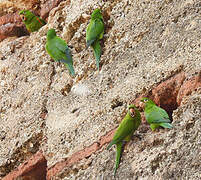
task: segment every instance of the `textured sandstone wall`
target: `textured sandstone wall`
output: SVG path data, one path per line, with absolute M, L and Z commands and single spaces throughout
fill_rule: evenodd
M 75 1 L 64 1 L 51 11 L 47 20 L 48 24 L 29 36 L 12 39 L 6 39 L 0 43 L 0 176 L 8 179 L 12 176 L 17 177 L 28 173 L 28 170 L 20 174 L 20 168 L 14 171 L 18 167 L 26 167 L 20 165 L 38 152 L 42 152 L 41 162 L 47 161 L 47 179 L 112 179 L 113 169 L 115 161 L 115 148 L 106 151 L 106 145 L 111 138 L 114 131 L 125 114 L 125 110 L 129 101 L 138 104 L 138 97 L 146 95 L 152 98 L 172 115 L 174 129 L 170 130 L 161 129 L 157 132 L 152 132 L 144 122 L 136 133 L 141 137 L 136 137 L 126 146 L 120 166 L 117 173 L 117 179 L 183 179 L 200 179 L 201 167 L 200 163 L 201 123 L 200 113 L 201 109 L 201 96 L 200 92 L 201 82 L 201 40 L 201 2 L 197 0 L 164 0 L 156 1 L 140 0 L 136 1 L 122 0 L 104 1 L 92 0 L 86 1 L 79 0 Z M 94 56 L 91 49 L 85 50 L 85 33 L 89 21 L 87 16 L 97 7 L 102 9 L 106 28 L 102 43 L 103 51 L 101 59 L 101 71 L 97 73 Z M 72 48 L 76 77 L 71 79 L 65 66 L 50 59 L 45 51 L 46 33 L 49 28 L 57 28 L 57 34 L 67 41 Z M 33 172 L 28 175 L 34 178 Z M 33 169 L 38 169 L 35 164 Z

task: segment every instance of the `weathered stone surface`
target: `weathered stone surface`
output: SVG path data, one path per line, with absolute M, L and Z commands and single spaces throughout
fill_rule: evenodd
M 0 2 L 0 17 L 7 14 L 12 13 L 14 13 L 20 10 L 25 9 L 31 9 L 35 12 L 39 12 L 40 8 L 40 6 L 43 2 L 43 0 L 3 0 L 1 1 Z
M 200 49 L 201 45 L 200 2 L 196 1 L 149 1 L 145 0 L 135 1 L 122 0 L 106 1 L 91 0 L 87 1 L 63 1 L 49 14 L 48 23 L 37 32 L 33 33 L 28 37 L 19 38 L 15 40 L 4 40 L 0 45 L 0 127 L 1 131 L 0 156 L 0 172 L 2 178 L 42 148 L 49 169 L 70 158 L 78 152 L 81 152 L 97 142 L 112 129 L 116 128 L 126 113 L 126 105 L 145 92 L 151 92 L 155 87 L 160 86 L 156 93 L 158 98 L 163 97 L 168 91 L 162 87 L 166 85 L 175 93 L 168 94 L 167 102 L 171 105 L 176 96 L 186 94 L 179 92 L 188 80 L 196 76 L 201 68 Z M 175 128 L 171 130 L 161 130 L 153 133 L 144 123 L 136 133 L 140 135 L 140 138 L 135 138 L 126 146 L 116 179 L 131 179 L 135 178 L 154 179 L 183 178 L 200 179 L 199 174 L 200 170 L 198 149 L 200 145 L 200 91 L 196 86 L 197 91 L 193 90 L 191 94 L 182 98 L 181 106 L 173 111 L 173 124 Z M 87 156 L 77 157 L 72 165 L 63 169 L 65 163 L 56 175 L 55 172 L 53 179 L 81 179 L 112 178 L 115 156 L 114 147 L 109 151 L 105 150 L 105 144 L 100 149 L 96 149 L 90 153 L 86 152 Z M 89 22 L 87 16 L 97 7 L 102 8 L 106 27 L 104 37 L 102 41 L 101 71 L 97 72 L 92 49 L 85 50 L 86 45 L 85 38 L 86 28 Z M 63 64 L 52 61 L 45 51 L 46 33 L 49 28 L 55 28 L 59 36 L 66 40 L 71 49 L 73 55 L 76 77 L 72 78 Z M 185 75 L 185 79 L 177 78 L 182 71 Z M 177 87 L 174 92 L 174 82 Z M 103 144 L 109 141 L 102 140 Z
M 28 30 L 27 32 L 25 25 L 22 22 L 20 16 L 16 13 L 12 14 L 8 14 L 1 17 L 0 18 L 0 41 L 1 41 L 9 37 L 16 36 L 18 37 L 23 36 L 28 34 Z
M 180 106 L 182 99 L 186 96 L 190 96 L 188 95 L 192 94 L 192 92 L 197 90 L 201 88 L 201 73 L 200 71 L 198 75 L 193 77 L 188 80 L 185 81 L 179 91 L 177 98 L 177 102 Z
M 1 41 L 9 37 L 15 36 L 19 37 L 23 36 L 28 35 L 28 31 L 27 31 L 25 26 L 22 23 L 17 25 L 18 24 L 9 24 L 11 23 L 0 26 L 0 41 Z
M 17 14 L 19 13 L 15 13 L 11 14 L 8 14 L 0 17 L 0 26 L 5 24 L 12 23 L 16 23 L 20 24 L 22 21 L 19 15 Z
M 42 5 L 40 12 L 41 17 L 44 19 L 46 19 L 48 16 L 50 11 L 54 8 L 58 6 L 60 2 L 64 1 L 62 0 L 48 0 L 47 2 Z M 67 1 L 71 2 L 69 0 Z
M 104 147 L 101 152 L 92 155 L 88 158 L 69 168 L 57 175 L 57 179 L 73 179 L 74 177 L 82 179 L 92 179 L 96 178 L 101 179 L 118 179 L 124 178 L 129 179 L 134 179 L 138 178 L 143 179 L 176 179 L 179 177 L 190 179 L 199 179 L 201 167 L 200 164 L 200 149 L 201 135 L 200 131 L 201 123 L 200 118 L 201 106 L 200 102 L 201 96 L 195 94 L 188 99 L 186 104 L 181 106 L 174 112 L 173 116 L 174 122 L 173 120 L 174 129 L 170 130 L 161 129 L 157 132 L 153 132 L 149 131 L 145 133 L 139 130 L 141 137 L 140 139 L 136 138 L 131 142 L 128 145 L 125 149 L 123 154 L 121 163 L 117 173 L 116 178 L 112 175 L 115 161 L 115 148 L 114 148 L 108 152 Z M 89 163 L 86 169 L 85 167 Z M 183 169 L 189 169 L 187 171 Z
M 43 180 L 46 178 L 46 174 L 47 162 L 42 153 L 40 152 L 38 152 L 28 160 L 21 165 L 16 169 L 10 173 L 5 177 L 4 176 L 3 180 L 21 180 L 25 179 L 38 180 Z
M 84 149 L 75 153 L 70 157 L 68 158 L 64 161 L 62 161 L 56 164 L 52 167 L 50 167 L 47 173 L 47 179 L 51 179 L 52 178 L 61 172 L 65 169 L 70 168 L 72 165 L 77 164 L 77 163 L 85 158 L 89 157 L 94 153 L 96 153 L 102 146 L 111 141 L 113 136 L 116 129 L 115 129 L 106 134 L 105 136 L 101 137 L 99 141 L 92 144 L 91 146 L 87 147 Z

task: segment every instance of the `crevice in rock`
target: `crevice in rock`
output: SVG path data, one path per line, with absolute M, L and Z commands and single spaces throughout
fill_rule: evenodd
M 27 30 L 26 29 L 25 25 L 20 21 L 22 20 L 19 20 L 17 16 L 19 16 L 16 13 L 14 14 L 10 14 L 0 17 L 0 41 L 1 41 L 9 37 L 15 36 L 18 37 L 25 36 L 29 34 Z
M 114 109 L 123 105 L 123 102 L 119 100 L 119 97 L 118 97 L 114 99 L 113 99 L 111 103 L 111 108 Z
M 201 71 L 197 75 L 189 79 L 186 78 L 185 72 L 180 72 L 175 74 L 163 82 L 156 86 L 151 89 L 153 90 L 147 91 L 147 93 L 144 89 L 142 95 L 138 95 L 138 97 L 134 101 L 130 102 L 138 105 L 140 99 L 145 96 L 150 98 L 155 101 L 157 105 L 161 106 L 163 108 L 169 113 L 171 118 L 173 110 L 177 109 L 182 99 L 183 98 L 191 93 L 198 88 L 201 88 Z M 31 170 L 28 174 L 24 173 L 22 177 L 27 175 L 29 177 L 33 178 L 38 170 L 39 169 L 43 170 L 45 175 L 47 170 L 46 179 L 51 179 L 58 175 L 61 176 L 69 174 L 78 172 L 77 168 L 72 169 L 73 165 L 78 164 L 81 160 L 86 159 L 101 149 L 104 145 L 108 143 L 112 140 L 114 133 L 116 129 L 113 129 L 107 133 L 103 136 L 101 136 L 99 140 L 91 145 L 73 154 L 69 157 L 47 169 L 46 166 L 46 160 L 41 166 L 37 166 Z M 154 174 L 159 166 L 160 162 L 158 161 L 162 158 L 157 158 L 151 162 L 151 169 Z M 153 146 L 160 146 L 164 142 L 159 139 L 153 142 Z M 17 156 L 21 156 L 20 151 L 16 152 Z M 189 93 L 180 93 L 186 90 L 187 89 Z M 187 128 L 188 130 L 193 126 L 190 124 Z M 192 85 L 189 89 L 189 83 Z M 10 167 L 11 171 L 14 167 Z M 177 99 L 179 95 L 179 100 Z M 89 166 L 90 164 L 92 162 L 89 162 Z M 15 167 L 17 164 L 15 162 Z M 85 169 L 88 167 L 87 165 Z
M 201 87 L 201 74 L 199 71 L 198 75 L 193 77 L 189 79 L 187 79 L 185 74 L 182 70 L 182 66 L 180 70 L 180 68 L 176 71 L 174 72 L 167 78 L 164 81 L 157 85 L 152 87 L 152 89 L 148 91 L 144 90 L 143 91 L 136 99 L 131 102 L 135 104 L 138 106 L 141 98 L 143 97 L 147 97 L 151 99 L 159 106 L 166 110 L 172 122 L 172 115 L 173 111 L 177 109 L 180 105 L 182 100 L 184 97 L 189 95 L 198 88 Z
M 81 25 L 81 24 L 85 23 L 86 20 L 82 15 L 73 22 L 69 24 L 67 28 L 67 32 L 65 33 L 66 35 L 65 40 L 68 42 L 72 39 L 77 31 Z
M 13 171 L 3 178 L 3 180 L 42 180 L 46 179 L 47 169 L 47 161 L 43 155 L 41 151 L 38 151 L 37 153 L 33 155 L 30 159 L 26 161 Z
M 21 145 L 21 146 L 16 149 L 15 151 L 11 156 L 7 162 L 7 163 L 2 166 L 0 166 L 0 170 L 3 174 L 0 176 L 4 176 L 9 173 L 16 168 L 24 161 L 28 159 L 39 150 L 40 145 L 43 137 L 43 132 L 40 132 L 40 133 L 32 135 L 32 137 Z
M 47 1 L 42 5 L 41 6 L 40 12 L 41 18 L 46 19 L 47 19 L 51 10 L 56 7 L 63 1 L 65 0 L 50 0 L 52 1 L 49 0 Z M 70 0 L 68 0 L 68 3 L 70 3 Z
M 52 65 L 52 70 L 50 75 L 50 79 L 49 77 L 50 81 L 48 85 L 48 92 L 50 90 L 53 80 L 54 77 L 56 73 L 55 67 L 56 66 Z
M 56 163 L 56 164 L 48 169 L 47 174 L 47 179 L 50 179 L 64 170 L 68 171 L 67 168 L 69 168 L 73 165 L 77 163 L 83 159 L 89 157 L 94 153 L 101 149 L 105 144 L 111 141 L 113 136 L 116 129 L 114 129 L 105 134 L 104 136 L 100 137 L 99 141 L 95 142 L 91 145 L 82 150 L 79 151 L 75 153 L 71 156 L 66 159 L 65 159 L 61 162 Z

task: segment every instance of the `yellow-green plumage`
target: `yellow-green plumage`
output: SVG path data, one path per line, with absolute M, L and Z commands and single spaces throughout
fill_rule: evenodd
M 103 16 L 102 15 L 100 9 L 95 9 L 92 14 L 90 22 L 87 28 L 86 35 L 86 37 L 87 49 L 90 45 L 93 49 L 95 58 L 96 58 L 96 64 L 99 71 L 99 65 L 101 53 L 100 39 L 102 39 L 103 38 L 104 30 Z
M 38 31 L 41 27 L 45 25 L 47 23 L 44 20 L 39 17 L 34 15 L 33 13 L 28 10 L 23 10 L 19 12 L 20 17 L 21 15 L 22 20 L 25 24 L 26 27 L 29 32 L 31 32 Z
M 129 141 L 135 130 L 137 130 L 139 126 L 141 123 L 141 116 L 138 110 L 135 106 L 136 105 L 129 105 L 127 114 L 126 115 L 122 121 L 117 129 L 111 142 L 110 143 L 107 148 L 108 149 L 114 144 L 116 144 L 117 149 L 116 156 L 116 162 L 115 166 L 114 175 L 115 175 L 120 162 L 121 154 L 122 153 L 123 141 Z
M 47 38 L 46 47 L 45 45 L 46 50 L 50 56 L 50 57 L 56 61 L 63 62 L 65 65 L 69 70 L 71 74 L 72 75 L 74 76 L 75 74 L 73 66 L 73 61 L 71 53 L 69 48 L 68 47 L 66 42 L 57 36 L 56 37 L 56 33 L 54 29 L 49 29 L 47 33 Z
M 148 123 L 149 123 L 152 130 L 153 131 L 160 126 L 164 127 L 165 128 L 170 128 L 174 127 L 169 123 L 171 122 L 167 113 L 165 110 L 159 107 L 151 100 L 145 97 L 141 99 L 141 102 L 145 103 L 145 108 L 144 113 L 145 111 L 145 117 Z

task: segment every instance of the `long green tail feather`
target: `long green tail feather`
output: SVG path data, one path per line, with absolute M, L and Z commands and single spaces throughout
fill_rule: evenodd
M 94 55 L 96 60 L 96 64 L 99 71 L 99 65 L 101 53 L 101 48 L 99 40 L 96 40 L 93 44 L 92 46 L 94 51 Z
M 123 142 L 118 142 L 120 143 L 116 144 L 116 160 L 114 172 L 114 177 L 116 175 L 117 169 L 118 169 L 121 157 L 123 146 Z
M 70 72 L 73 77 L 75 74 L 73 65 L 73 61 L 70 49 L 67 47 L 65 53 L 68 59 L 66 62 L 68 66 Z
M 72 59 L 72 55 L 70 49 L 67 47 L 65 51 L 65 53 L 67 57 L 67 59 L 73 61 Z
M 112 140 L 108 146 L 107 145 L 107 150 L 109 150 L 113 144 L 113 142 Z
M 169 128 L 169 129 L 174 127 L 169 123 L 162 123 L 159 125 L 165 128 Z
M 69 70 L 72 76 L 75 76 L 75 74 L 73 66 L 70 62 L 66 63 L 65 64 L 65 65 Z

